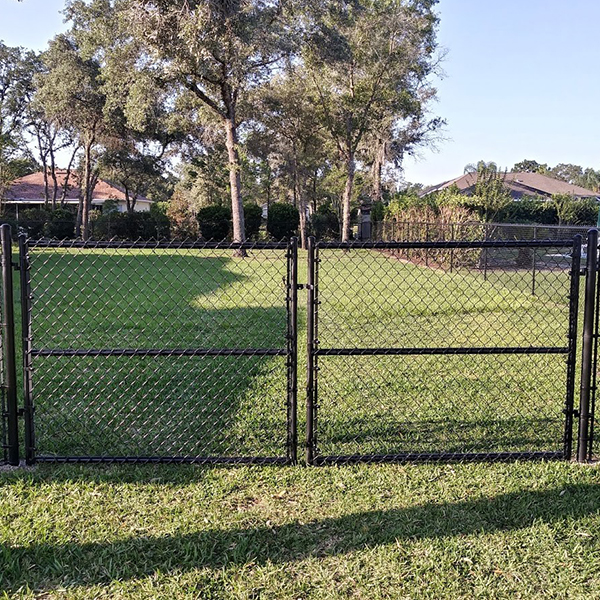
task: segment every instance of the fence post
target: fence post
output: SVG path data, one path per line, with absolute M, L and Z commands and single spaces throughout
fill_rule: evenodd
M 291 464 L 297 464 L 297 345 L 297 334 L 298 278 L 298 239 L 294 236 L 290 241 L 287 254 L 288 266 L 288 294 L 287 298 L 288 316 L 288 402 L 288 421 L 287 425 L 288 437 L 288 459 Z
M 595 317 L 594 312 L 595 307 L 598 249 L 598 229 L 592 229 L 588 232 L 587 243 L 587 256 L 584 309 L 581 380 L 580 394 L 579 415 L 578 448 L 577 455 L 578 462 L 586 462 L 588 453 L 590 422 L 590 400 L 593 364 L 594 332 Z
M 579 312 L 579 306 L 582 236 L 577 234 L 573 239 L 573 245 L 570 275 L 569 312 L 569 321 L 567 371 L 567 384 L 565 408 L 564 453 L 564 459 L 570 460 L 572 456 L 573 428 L 573 420 L 575 415 L 574 406 L 576 379 L 577 349 L 577 336 Z
M 486 246 L 483 253 L 484 255 L 484 281 L 487 281 L 487 270 L 488 254 L 488 250 Z M 489 227 L 487 223 L 485 224 L 484 235 L 484 241 L 488 242 L 489 231 Z
M 306 412 L 306 462 L 309 466 L 314 464 L 316 446 L 315 433 L 316 409 L 316 383 L 315 379 L 316 369 L 316 358 L 315 353 L 316 347 L 315 330 L 316 292 L 315 288 L 316 278 L 316 261 L 315 238 L 311 236 L 308 240 L 307 250 L 308 254 L 307 297 L 307 382 L 306 393 L 307 397 Z
M 454 263 L 454 247 L 451 247 L 450 252 L 450 273 L 454 272 L 453 271 Z M 452 223 L 451 226 L 451 241 L 455 241 L 455 234 L 454 223 Z
M 24 411 L 25 451 L 26 464 L 32 464 L 35 460 L 35 443 L 33 413 L 33 380 L 32 353 L 32 331 L 31 326 L 32 308 L 31 303 L 32 299 L 31 290 L 29 250 L 27 235 L 23 233 L 19 235 L 19 258 L 21 305 L 22 335 L 23 369 Z
M 20 461 L 19 450 L 19 434 L 17 396 L 16 361 L 15 338 L 14 305 L 12 249 L 12 233 L 10 225 L 2 224 L 0 228 L 0 240 L 2 251 L 1 266 L 2 270 L 3 304 L 2 343 L 6 398 L 8 446 L 8 463 L 13 466 L 18 466 Z
M 535 297 L 535 273 L 537 253 L 537 248 L 532 248 L 533 252 L 533 257 L 531 267 L 532 267 L 531 278 L 531 295 Z M 534 224 L 533 229 L 533 241 L 537 240 L 537 228 Z
M 425 241 L 429 243 L 429 222 L 427 222 L 425 226 Z M 425 249 L 425 266 L 428 267 L 429 265 L 429 250 L 427 246 Z

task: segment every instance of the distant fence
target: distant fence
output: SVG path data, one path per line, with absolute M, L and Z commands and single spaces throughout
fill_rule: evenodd
M 490 241 L 553 241 L 563 239 L 570 239 L 577 235 L 585 236 L 589 228 L 585 226 L 570 226 L 468 222 L 464 223 L 399 221 L 391 220 L 373 223 L 371 240 L 386 242 L 437 242 L 454 241 L 467 242 Z M 519 248 L 500 248 L 493 250 L 482 248 L 476 252 L 450 248 L 433 249 L 424 246 L 420 248 L 405 248 L 402 257 L 413 262 L 441 268 L 451 271 L 457 268 L 477 268 L 487 273 L 487 270 L 512 268 L 538 270 L 568 268 L 571 258 L 567 255 L 562 256 L 523 246 Z

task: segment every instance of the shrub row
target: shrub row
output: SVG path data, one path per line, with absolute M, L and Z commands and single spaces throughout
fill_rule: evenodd
M 201 235 L 205 240 L 221 241 L 230 237 L 232 229 L 232 216 L 230 207 L 212 205 L 203 208 L 198 211 L 197 216 Z M 274 203 L 269 207 L 267 222 L 267 231 L 275 240 L 288 239 L 297 233 L 299 222 L 299 214 L 297 209 L 290 204 Z M 246 239 L 255 239 L 258 235 L 262 220 L 262 208 L 255 204 L 244 204 L 244 210 Z

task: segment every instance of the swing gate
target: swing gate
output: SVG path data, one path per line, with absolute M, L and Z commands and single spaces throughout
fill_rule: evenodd
M 104 242 L 32 240 L 20 234 L 17 260 L 13 260 L 10 226 L 1 225 L 2 462 L 11 465 L 40 462 L 130 462 L 295 464 L 301 437 L 306 464 L 369 462 L 445 461 L 592 458 L 600 297 L 598 282 L 598 231 L 589 230 L 586 246 L 581 238 L 542 240 L 336 243 L 309 241 L 299 276 L 297 241 L 245 244 Z M 306 378 L 306 393 L 298 394 L 298 374 Z

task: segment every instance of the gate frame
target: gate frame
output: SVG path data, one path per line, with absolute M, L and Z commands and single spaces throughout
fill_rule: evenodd
M 297 463 L 297 314 L 298 270 L 298 242 L 296 237 L 284 242 L 185 242 L 181 243 L 165 242 L 135 242 L 71 241 L 66 243 L 52 240 L 29 240 L 26 234 L 20 234 L 19 239 L 19 266 L 21 282 L 21 302 L 23 357 L 23 379 L 26 464 L 30 465 L 38 462 L 61 463 L 166 463 L 215 464 L 275 464 L 288 465 Z M 285 301 L 286 309 L 285 348 L 223 349 L 213 348 L 201 351 L 183 349 L 175 352 L 179 355 L 224 356 L 285 356 L 287 377 L 286 394 L 286 423 L 285 456 L 270 457 L 250 456 L 113 456 L 109 454 L 98 456 L 37 456 L 35 439 L 33 361 L 33 356 L 110 356 L 119 353 L 128 356 L 143 356 L 174 355 L 174 350 L 154 349 L 85 349 L 33 349 L 32 324 L 32 311 L 30 241 L 35 242 L 35 248 L 107 248 L 130 249 L 136 248 L 167 249 L 219 249 L 235 251 L 266 250 L 280 250 L 285 253 L 281 259 L 286 261 Z
M 432 242 L 318 242 L 312 236 L 308 240 L 307 353 L 307 402 L 306 461 L 308 465 L 372 462 L 391 462 L 395 463 L 441 461 L 494 461 L 561 459 L 570 460 L 572 455 L 573 425 L 574 417 L 579 416 L 581 433 L 581 410 L 574 410 L 576 365 L 577 361 L 577 332 L 580 288 L 582 236 L 577 235 L 570 239 L 548 240 L 514 240 L 498 241 L 488 240 L 476 242 L 454 241 Z M 499 347 L 465 348 L 458 347 L 442 348 L 321 348 L 318 337 L 319 285 L 318 271 L 320 249 L 342 249 L 346 250 L 373 249 L 481 249 L 510 248 L 564 247 L 572 249 L 570 270 L 569 307 L 567 347 Z M 389 454 L 318 455 L 318 361 L 320 356 L 335 356 L 420 355 L 424 354 L 435 355 L 480 354 L 562 354 L 567 356 L 566 391 L 563 412 L 565 416 L 562 451 L 481 452 L 461 453 L 437 452 Z M 597 230 L 590 230 L 588 234 L 588 244 L 595 231 L 597 247 Z M 592 287 L 594 301 L 596 289 Z M 595 281 L 595 265 L 592 273 Z M 586 273 L 591 277 L 589 268 Z M 589 394 L 591 383 L 587 389 Z
M 1 224 L 0 229 L 2 283 L 2 362 L 3 407 L 7 411 L 2 416 L 6 437 L 2 442 L 5 450 L 6 460 L 9 465 L 17 467 L 20 463 L 19 428 L 19 420 L 16 368 L 14 304 L 12 246 L 12 231 L 9 224 Z
M 581 378 L 580 387 L 579 420 L 577 458 L 578 462 L 587 462 L 592 459 L 596 386 L 596 378 L 598 347 L 598 307 L 600 290 L 598 286 L 597 276 L 598 272 L 598 229 L 594 228 L 589 230 L 587 238 L 587 262 L 585 270 L 585 285 L 582 350 Z

